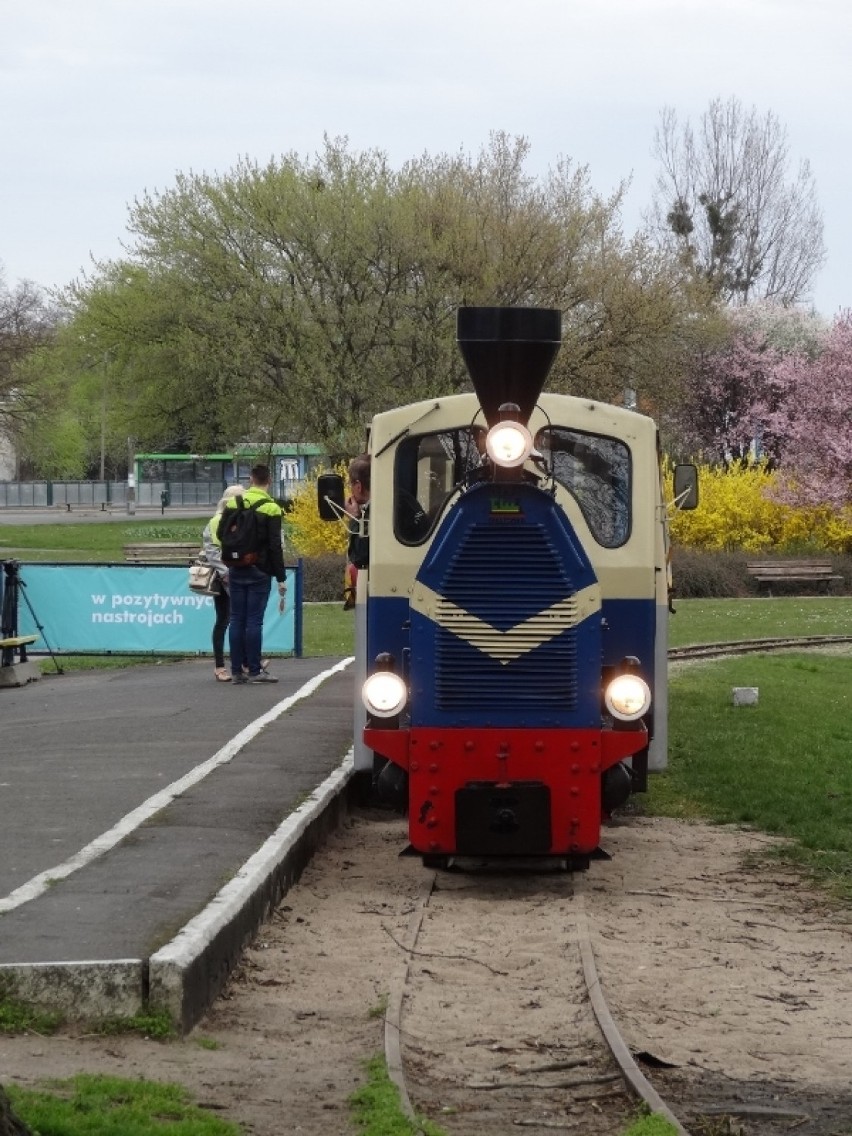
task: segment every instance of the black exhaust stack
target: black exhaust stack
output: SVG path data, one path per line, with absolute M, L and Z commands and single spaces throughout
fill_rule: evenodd
M 461 307 L 457 314 L 457 340 L 489 427 L 500 421 L 499 408 L 506 403 L 515 403 L 520 409 L 520 420 L 526 425 L 542 390 L 548 373 L 561 344 L 561 311 L 554 309 L 511 307 Z

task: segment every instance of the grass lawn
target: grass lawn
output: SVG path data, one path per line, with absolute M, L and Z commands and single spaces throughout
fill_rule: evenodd
M 669 620 L 670 646 L 776 637 L 825 635 L 852 635 L 852 597 L 792 597 L 770 598 L 756 598 L 675 600 L 675 614 Z
M 179 1133 L 183 1136 L 240 1136 L 241 1128 L 221 1119 L 191 1102 L 185 1090 L 176 1084 L 164 1084 L 143 1080 L 81 1074 L 53 1085 L 53 1091 L 25 1089 L 9 1086 L 8 1091 L 14 1108 L 32 1129 L 43 1136 L 154 1136 L 168 1132 Z
M 130 543 L 139 543 L 159 540 L 181 542 L 196 540 L 201 548 L 201 534 L 205 523 L 202 519 L 170 521 L 159 518 L 133 520 L 126 518 L 120 521 L 110 521 L 74 524 L 70 523 L 35 525 L 0 525 L 0 559 L 17 559 L 22 562 L 73 563 L 87 562 L 104 563 L 124 563 L 123 546 Z
M 852 900 L 852 723 L 852 655 L 788 652 L 728 659 L 673 669 L 670 684 L 669 769 L 652 777 L 645 812 L 747 825 L 792 839 L 793 845 L 783 853 Z M 758 687 L 757 706 L 734 707 L 731 691 L 734 686 Z
M 341 602 L 333 603 L 313 603 L 303 605 L 303 654 L 308 657 L 329 656 L 347 656 L 354 654 L 354 632 L 355 624 L 354 611 L 343 611 Z

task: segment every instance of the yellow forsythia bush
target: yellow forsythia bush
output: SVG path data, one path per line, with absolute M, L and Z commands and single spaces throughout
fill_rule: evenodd
M 727 469 L 719 466 L 699 465 L 699 507 L 691 512 L 670 510 L 670 523 L 673 542 L 682 546 L 711 551 L 792 552 L 809 549 L 840 553 L 852 551 L 852 508 L 839 511 L 829 507 L 795 507 L 773 500 L 772 493 L 777 474 L 766 469 L 765 463 L 756 462 L 745 466 L 734 463 Z M 320 520 L 317 506 L 317 479 L 322 470 L 316 470 L 294 496 L 286 521 L 289 545 L 295 555 L 307 557 L 345 553 L 348 539 L 344 524 Z M 672 496 L 672 466 L 666 459 L 664 472 L 669 502 Z M 346 462 L 334 468 L 346 480 Z
M 290 510 L 286 516 L 288 543 L 297 556 L 312 557 L 330 553 L 345 553 L 348 540 L 347 530 L 343 523 L 322 520 L 319 515 L 317 501 L 317 480 L 320 474 L 329 471 L 320 469 L 315 471 L 293 497 Z M 342 463 L 333 470 L 346 479 L 347 465 Z
M 852 509 L 838 511 L 829 507 L 795 507 L 773 500 L 772 491 L 776 481 L 776 472 L 766 470 L 765 463 L 755 462 L 745 466 L 734 464 L 727 468 L 699 464 L 699 506 L 694 511 L 670 511 L 672 540 L 676 544 L 703 550 L 761 552 L 791 552 L 808 549 L 838 552 L 852 551 Z M 664 471 L 668 495 L 671 499 L 672 467 L 667 461 Z

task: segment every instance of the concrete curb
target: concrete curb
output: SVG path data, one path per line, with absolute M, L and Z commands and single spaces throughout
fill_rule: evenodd
M 221 990 L 249 940 L 301 874 L 326 835 L 336 827 L 348 811 L 348 788 L 354 773 L 351 749 L 342 763 L 278 829 L 196 918 L 192 919 L 173 940 L 149 958 L 147 1002 L 151 1010 L 165 1010 L 182 1032 L 190 1029 Z
M 172 940 L 148 959 L 61 961 L 26 964 L 0 964 L 0 994 L 45 1010 L 60 1011 L 70 1020 L 131 1017 L 145 1010 L 166 1012 L 180 1031 L 190 1030 L 219 993 L 248 942 L 303 871 L 327 834 L 336 828 L 349 811 L 350 788 L 354 784 L 353 750 L 348 751 L 341 765 L 280 826 L 214 898 Z
M 67 1019 L 129 1018 L 139 1013 L 144 1003 L 144 984 L 145 962 L 139 958 L 104 961 L 56 962 L 20 964 L 3 964 L 0 968 L 0 994 L 46 1012 L 59 1012 Z

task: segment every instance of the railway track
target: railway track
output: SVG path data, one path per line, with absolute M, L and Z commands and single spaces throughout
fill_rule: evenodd
M 479 1136 L 486 1132 L 576 1130 L 587 1136 L 609 1136 L 628 1125 L 640 1102 L 669 1121 L 681 1136 L 689 1135 L 636 1064 L 608 1008 L 598 978 L 583 898 L 583 879 L 559 871 L 507 870 L 505 864 L 499 872 L 476 866 L 460 873 L 430 874 L 421 889 L 402 945 L 407 961 L 392 983 L 386 1016 L 385 1053 L 389 1072 L 408 1115 L 446 1115 L 451 1136 Z M 499 898 L 502 918 L 482 934 L 482 908 Z M 516 1022 L 511 1034 L 493 1023 Z
M 759 652 L 799 649 L 818 648 L 835 645 L 841 646 L 852 643 L 852 636 L 823 635 L 825 636 L 805 636 L 781 638 L 764 638 L 722 643 L 714 643 L 670 648 L 668 654 L 669 661 L 688 661 Z
M 595 951 L 584 902 L 585 876 L 555 872 L 490 870 L 474 865 L 464 872 L 428 873 L 416 898 L 404 941 L 396 942 L 405 961 L 391 984 L 385 1021 L 385 1053 L 388 1069 L 408 1116 L 445 1114 L 451 1136 L 477 1136 L 515 1131 L 575 1131 L 585 1136 L 608 1136 L 625 1128 L 640 1105 L 668 1120 L 679 1136 L 691 1136 L 672 1105 L 665 1101 L 636 1063 L 607 1004 L 595 963 Z M 675 648 L 668 653 L 671 661 L 705 660 L 755 652 L 815 648 L 852 643 L 852 636 L 810 636 L 751 640 Z M 483 934 L 482 908 L 500 898 L 500 921 Z M 491 1019 L 518 1023 L 512 1035 L 488 1025 Z M 773 1108 L 754 1108 L 753 1117 L 772 1114 Z M 778 1114 L 789 1123 L 792 1114 Z

